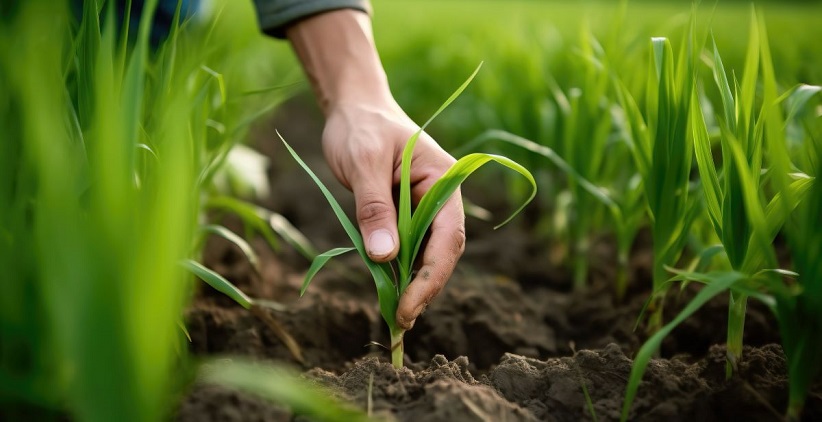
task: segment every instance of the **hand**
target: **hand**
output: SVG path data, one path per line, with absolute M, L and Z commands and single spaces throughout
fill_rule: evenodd
M 396 203 L 393 193 L 400 182 L 400 170 L 402 154 L 406 141 L 419 129 L 394 102 L 379 106 L 355 104 L 335 107 L 328 117 L 323 134 L 323 147 L 326 158 L 337 179 L 354 193 L 359 227 L 363 237 L 369 257 L 376 262 L 385 262 L 395 258 L 399 250 Z M 458 190 L 447 202 L 432 222 L 428 243 L 422 253 L 421 267 L 401 298 L 396 316 L 398 325 L 404 329 L 411 329 L 415 320 L 428 304 L 442 289 L 452 273 L 464 249 L 465 238 L 464 217 L 460 195 Z M 411 169 L 411 194 L 413 203 L 417 203 L 424 194 L 455 161 L 428 134 L 422 133 L 415 147 Z
M 393 193 L 400 180 L 401 155 L 406 141 L 419 129 L 398 106 L 392 95 L 373 40 L 370 18 L 365 14 L 354 10 L 342 9 L 319 14 L 300 21 L 287 28 L 286 33 L 310 81 L 326 119 L 323 137 L 323 146 L 326 158 L 338 179 L 354 193 L 357 209 L 357 221 L 365 242 L 368 255 L 375 261 L 384 262 L 395 258 L 399 249 L 396 211 Z M 460 194 L 456 191 L 432 222 L 429 240 L 422 252 L 421 268 L 400 299 L 396 317 L 398 325 L 404 329 L 410 329 L 427 304 L 442 290 L 464 249 L 465 237 L 464 216 Z M 417 141 L 411 167 L 412 201 L 419 201 L 422 196 L 455 161 L 431 138 L 424 132 Z

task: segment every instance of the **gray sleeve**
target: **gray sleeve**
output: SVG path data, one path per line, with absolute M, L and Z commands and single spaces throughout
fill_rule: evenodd
M 286 26 L 299 20 L 323 12 L 341 9 L 356 9 L 371 14 L 371 8 L 369 0 L 254 0 L 260 27 L 264 33 L 280 38 L 285 38 L 284 30 Z

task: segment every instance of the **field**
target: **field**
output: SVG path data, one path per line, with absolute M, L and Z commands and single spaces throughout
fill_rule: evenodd
M 345 276 L 332 269 L 320 274 L 306 295 L 299 299 L 299 290 L 309 262 L 294 252 L 284 255 L 264 254 L 262 276 L 254 276 L 250 263 L 227 242 L 217 240 L 206 253 L 206 260 L 252 296 L 273 298 L 293 306 L 275 315 L 301 346 L 307 362 L 305 376 L 335 388 L 339 396 L 365 410 L 370 405 L 375 415 L 404 420 L 590 420 L 585 388 L 599 420 L 618 420 L 633 355 L 647 336 L 633 328 L 651 284 L 651 253 L 648 236 L 640 236 L 633 249 L 630 271 L 634 282 L 624 301 L 618 303 L 612 289 L 616 266 L 613 239 L 604 239 L 595 246 L 590 289 L 575 294 L 567 263 L 550 261 L 555 247 L 533 240 L 529 223 L 517 220 L 494 232 L 493 223 L 471 219 L 468 226 L 466 252 L 448 286 L 406 336 L 407 368 L 399 371 L 391 367 L 387 350 L 370 342 L 388 343 L 388 333 L 376 307 L 377 297 L 366 271 L 354 258 L 340 262 L 354 275 Z M 693 418 L 775 420 L 787 404 L 787 370 L 775 319 L 765 307 L 753 303 L 748 313 L 745 356 L 736 379 L 725 381 L 725 327 L 727 298 L 716 298 L 665 339 L 660 358 L 649 369 L 640 388 L 631 418 L 689 420 Z M 205 290 L 186 315 L 195 355 L 247 355 L 297 363 L 264 322 L 216 291 Z M 272 167 L 272 197 L 266 205 L 281 212 L 321 249 L 344 244 L 347 239 L 317 190 L 280 148 L 263 135 L 259 145 L 276 158 Z M 197 388 L 184 400 L 180 416 L 183 420 L 286 420 L 288 413 L 251 396 L 208 385 Z M 266 134 L 275 127 L 294 136 L 318 137 L 321 126 L 304 124 L 320 117 L 308 98 L 288 102 L 273 121 L 259 129 Z M 672 293 L 667 319 L 694 295 L 696 285 L 679 294 Z M 813 421 L 821 407 L 818 382 L 806 406 L 805 417 Z M 299 152 L 319 169 L 324 162 L 321 153 L 305 142 Z M 494 200 L 481 196 L 487 191 L 477 188 L 466 195 L 473 200 Z
M 353 219 L 354 197 L 331 174 L 319 144 L 325 122 L 287 44 L 255 33 L 251 4 L 225 1 L 214 25 L 192 23 L 172 32 L 166 45 L 153 46 L 144 27 L 131 40 L 110 29 L 114 18 L 86 5 L 80 26 L 39 18 L 70 13 L 44 0 L 0 10 L 0 93 L 0 126 L 9 128 L 0 150 L 0 226 L 0 256 L 5 292 L 0 299 L 0 420 L 156 420 L 205 421 L 286 420 L 565 421 L 588 420 L 822 420 L 822 183 L 817 183 L 822 164 L 822 5 L 818 2 L 720 2 L 692 7 L 690 2 L 373 0 L 375 38 L 395 97 L 412 119 L 422 124 L 482 62 L 478 75 L 426 130 L 456 158 L 475 152 L 502 154 L 526 167 L 537 183 L 537 196 L 509 224 L 493 229 L 529 197 L 528 179 L 500 167 L 483 168 L 461 186 L 467 212 L 465 253 L 445 289 L 404 336 L 404 356 L 392 362 L 391 343 L 370 268 L 355 254 L 336 256 L 301 296 L 304 278 L 318 252 L 353 243 L 319 188 L 279 140 L 279 132 Z

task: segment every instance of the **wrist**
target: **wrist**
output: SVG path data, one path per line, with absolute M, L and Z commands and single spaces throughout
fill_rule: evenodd
M 369 104 L 379 107 L 395 107 L 395 102 L 389 88 L 387 79 L 375 47 L 372 34 L 370 19 L 365 13 L 353 10 L 337 10 L 328 12 L 303 20 L 288 28 L 286 33 L 305 71 L 317 98 L 319 104 L 326 116 L 338 108 L 361 104 Z

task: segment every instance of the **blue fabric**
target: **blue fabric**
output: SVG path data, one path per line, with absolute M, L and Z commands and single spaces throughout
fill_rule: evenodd
M 371 6 L 369 0 L 253 0 L 257 13 L 258 21 L 263 32 L 276 37 L 284 38 L 284 28 L 289 24 L 312 15 L 326 11 L 341 9 L 354 9 L 370 14 Z M 153 46 L 157 46 L 168 36 L 178 3 L 178 0 L 158 0 L 157 8 L 154 15 L 150 39 Z M 179 0 L 181 11 L 181 21 L 191 16 L 199 10 L 202 2 L 207 0 Z M 132 0 L 132 6 L 130 16 L 130 31 L 137 31 L 145 0 Z M 128 2 L 124 0 L 107 0 L 116 5 L 116 10 L 120 25 L 125 14 Z M 83 0 L 70 0 L 78 18 L 82 17 Z
M 178 0 L 158 0 L 157 7 L 153 18 L 150 39 L 152 45 L 156 47 L 168 36 L 178 4 Z M 130 37 L 136 33 L 143 10 L 145 2 L 144 0 L 132 0 L 129 25 L 130 29 Z M 181 21 L 188 17 L 192 16 L 199 8 L 200 4 L 200 0 L 179 0 L 181 17 Z M 115 5 L 118 22 L 118 27 L 122 27 L 122 23 L 128 4 L 127 0 L 109 0 Z M 76 16 L 79 20 L 82 16 L 82 12 L 84 4 L 84 0 L 72 0 L 72 5 Z

